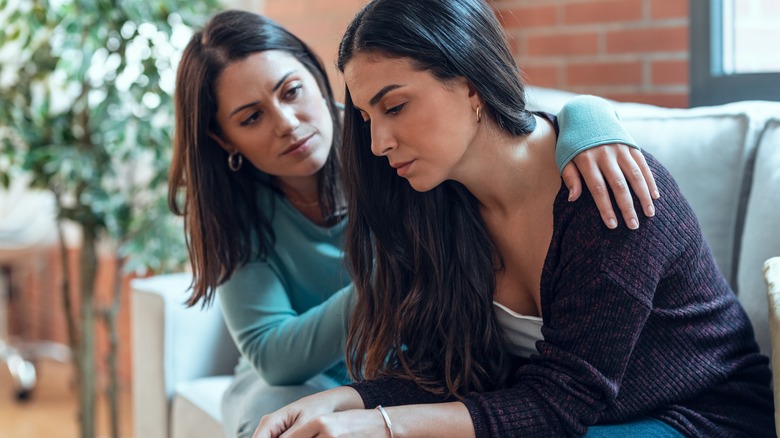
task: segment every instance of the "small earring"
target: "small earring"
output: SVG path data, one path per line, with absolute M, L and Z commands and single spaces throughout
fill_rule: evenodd
M 234 151 L 229 154 L 228 159 L 228 166 L 230 170 L 234 172 L 238 172 L 241 168 L 243 163 L 243 156 L 236 151 Z
M 478 124 L 479 123 L 481 122 L 482 114 L 482 107 L 480 106 L 478 106 L 476 110 L 477 120 Z

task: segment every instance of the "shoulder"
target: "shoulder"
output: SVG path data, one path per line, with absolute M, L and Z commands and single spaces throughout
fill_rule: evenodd
M 671 175 L 652 155 L 644 153 L 663 197 L 655 201 L 656 215 L 649 218 L 639 214 L 640 227 L 636 230 L 629 230 L 618 213 L 619 226 L 612 231 L 603 224 L 598 210 L 589 192 L 585 189 L 580 199 L 574 202 L 567 202 L 568 192 L 563 186 L 554 204 L 554 230 L 551 254 L 556 255 L 560 262 L 586 263 L 603 271 L 611 271 L 617 269 L 635 269 L 641 263 L 654 270 L 662 271 L 668 269 L 671 263 L 687 251 L 701 246 L 703 239 L 696 216 Z M 637 199 L 632 193 L 637 211 L 642 211 Z M 613 199 L 613 209 L 619 210 Z

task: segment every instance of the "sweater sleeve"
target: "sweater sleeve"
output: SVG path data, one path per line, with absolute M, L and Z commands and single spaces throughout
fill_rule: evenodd
M 283 282 L 268 262 L 255 261 L 247 264 L 234 274 L 231 279 L 219 287 L 220 301 L 228 328 L 241 353 L 258 371 L 269 384 L 276 385 L 300 384 L 336 364 L 345 357 L 345 351 L 348 317 L 354 305 L 354 293 L 351 285 L 335 293 L 325 301 L 298 315 L 293 308 Z
M 556 147 L 556 162 L 560 172 L 577 155 L 584 151 L 597 146 L 616 143 L 625 144 L 639 149 L 635 141 L 621 124 L 618 116 L 611 104 L 598 96 L 584 95 L 573 98 L 567 102 L 557 115 L 560 131 Z

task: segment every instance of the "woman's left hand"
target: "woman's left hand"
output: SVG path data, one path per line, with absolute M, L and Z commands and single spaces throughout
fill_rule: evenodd
M 569 190 L 569 201 L 576 201 L 582 193 L 580 174 L 582 175 L 606 225 L 612 229 L 618 226 L 607 186 L 611 189 L 625 222 L 630 229 L 638 229 L 639 223 L 629 186 L 637 196 L 643 209 L 645 216 L 652 217 L 655 213 L 652 199 L 658 199 L 660 195 L 653 176 L 642 154 L 638 149 L 622 144 L 611 144 L 594 147 L 578 154 L 563 168 L 562 177 Z
M 320 438 L 357 437 L 375 438 L 380 437 L 390 437 L 381 413 L 377 410 L 363 409 L 356 409 L 318 416 L 301 424 L 296 422 L 294 426 L 281 435 L 281 438 L 307 438 L 316 437 Z
M 352 410 L 362 412 L 364 407 L 361 396 L 355 390 L 347 386 L 342 386 L 305 397 L 263 417 L 254 433 L 253 438 L 273 438 L 293 436 L 310 436 L 305 434 L 308 429 L 304 429 L 304 434 L 298 435 L 291 435 L 294 431 L 310 422 L 319 418 L 326 417 L 336 412 Z M 381 413 L 377 412 L 382 420 Z

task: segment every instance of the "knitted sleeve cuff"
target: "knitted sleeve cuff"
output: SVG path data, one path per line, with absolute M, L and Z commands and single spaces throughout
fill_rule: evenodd
M 617 143 L 623 144 L 640 149 L 633 138 L 622 125 L 616 112 L 609 102 L 596 96 L 583 95 L 574 98 L 567 102 L 557 116 L 560 130 L 556 148 L 556 162 L 560 172 L 575 156 L 584 151 L 601 145 Z

